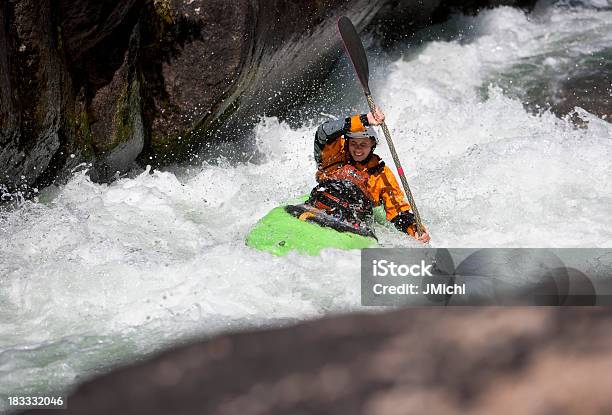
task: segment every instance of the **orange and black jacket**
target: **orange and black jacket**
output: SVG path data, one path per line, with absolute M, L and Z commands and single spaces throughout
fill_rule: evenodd
M 372 153 L 362 162 L 355 162 L 350 155 L 344 135 L 348 132 L 364 131 L 368 124 L 366 115 L 355 115 L 344 120 L 331 120 L 324 123 L 317 129 L 314 145 L 314 155 L 318 170 L 316 174 L 317 181 L 321 183 L 327 180 L 349 180 L 358 185 L 375 206 L 383 205 L 386 212 L 386 218 L 393 223 L 399 230 L 410 233 L 408 228 L 415 229 L 414 216 L 408 211 L 412 208 L 405 200 L 403 194 L 391 169 L 384 164 L 379 156 Z

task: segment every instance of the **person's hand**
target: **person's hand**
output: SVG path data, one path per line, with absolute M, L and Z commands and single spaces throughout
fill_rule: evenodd
M 380 125 L 384 122 L 385 118 L 385 116 L 381 109 L 379 107 L 375 107 L 373 114 L 372 112 L 368 112 L 367 116 L 368 122 L 370 125 L 376 126 Z
M 425 229 L 424 232 L 416 232 L 414 237 L 415 237 L 416 240 L 426 244 L 427 243 L 430 241 L 430 236 L 429 234 Z
M 418 241 L 424 243 L 428 243 L 430 240 L 430 236 L 426 228 L 423 227 L 423 232 L 418 232 L 416 229 L 416 224 L 414 224 L 407 228 L 407 233 Z

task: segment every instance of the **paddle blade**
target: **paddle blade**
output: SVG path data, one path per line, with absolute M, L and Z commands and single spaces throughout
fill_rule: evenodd
M 366 94 L 370 95 L 369 84 L 369 69 L 367 57 L 361 40 L 355 28 L 349 18 L 345 16 L 341 16 L 338 21 L 338 28 L 346 50 L 352 62 L 358 77 Z

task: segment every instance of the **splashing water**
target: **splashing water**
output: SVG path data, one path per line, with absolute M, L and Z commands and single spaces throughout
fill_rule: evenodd
M 275 325 L 325 314 L 360 310 L 359 251 L 325 250 L 318 258 L 293 254 L 280 258 L 245 247 L 243 238 L 254 223 L 276 205 L 309 191 L 314 184 L 313 135 L 320 119 L 305 120 L 303 127 L 293 128 L 275 118 L 263 118 L 254 131 L 256 142 L 265 159 L 258 164 L 205 163 L 198 167 L 179 167 L 165 171 L 150 171 L 106 185 L 92 183 L 83 172 L 76 173 L 67 185 L 42 191 L 38 202 L 25 202 L 20 209 L 0 215 L 0 390 L 6 393 L 34 394 L 57 392 L 120 363 L 139 358 L 168 345 L 193 337 L 241 327 Z M 610 44 L 612 11 L 553 7 L 536 18 L 527 18 L 522 12 L 502 7 L 471 17 L 459 17 L 451 23 L 462 28 L 465 38 L 427 42 L 417 49 L 400 50 L 404 57 L 382 62 L 371 89 L 379 97 L 421 214 L 432 235 L 432 246 L 465 247 L 612 247 L 612 182 L 607 180 L 612 169 L 612 125 L 578 107 L 576 113 L 586 125 L 582 129 L 545 111 L 537 116 L 526 110 L 517 95 L 509 94 L 494 80 L 519 79 L 526 73 L 516 63 L 538 57 L 542 63 L 570 62 L 573 51 L 596 54 Z M 410 238 L 382 226 L 377 229 L 382 246 L 417 246 Z M 376 151 L 391 164 L 385 144 L 381 144 Z M 528 77 L 546 77 L 546 71 L 534 71 Z M 363 112 L 366 104 L 356 103 Z

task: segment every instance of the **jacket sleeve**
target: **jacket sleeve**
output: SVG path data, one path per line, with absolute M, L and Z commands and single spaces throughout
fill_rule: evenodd
M 386 212 L 386 218 L 400 231 L 415 237 L 417 230 L 417 226 L 414 214 L 410 212 L 411 208 L 409 204 L 405 201 L 402 191 L 393 173 L 386 165 L 381 175 L 381 190 L 379 194 L 380 200 L 383 204 Z
M 380 200 L 383 204 L 386 212 L 386 216 L 387 220 L 395 224 L 396 227 L 404 232 L 406 232 L 406 227 L 414 222 L 414 218 L 413 214 L 409 212 L 411 208 L 409 204 L 405 201 L 403 193 L 392 171 L 386 165 L 380 176 L 380 190 L 379 194 Z M 400 229 L 398 225 L 402 228 Z
M 315 135 L 314 146 L 314 155 L 317 165 L 321 165 L 323 161 L 322 153 L 325 146 L 334 142 L 346 132 L 350 128 L 350 124 L 347 123 L 347 120 L 331 120 L 326 122 L 319 126 Z
M 324 122 L 316 131 L 314 143 L 314 154 L 315 160 L 318 166 L 324 165 L 328 164 L 326 159 L 334 156 L 339 151 L 343 149 L 343 145 L 338 145 L 337 140 L 346 133 L 350 131 L 354 132 L 359 131 L 364 131 L 367 124 L 367 116 L 364 114 L 347 117 L 345 120 L 332 120 Z M 334 146 L 339 148 L 331 148 L 332 144 L 337 144 Z

